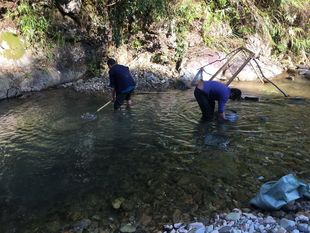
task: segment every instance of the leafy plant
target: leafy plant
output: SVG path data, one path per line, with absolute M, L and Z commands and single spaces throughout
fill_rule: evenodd
M 187 40 L 188 34 L 194 20 L 200 20 L 203 15 L 204 9 L 204 5 L 201 5 L 204 3 L 195 2 L 192 0 L 186 0 L 184 1 L 180 1 L 180 3 L 175 5 L 174 7 L 172 16 L 176 19 L 176 25 L 175 32 L 177 37 L 176 42 L 177 46 L 175 50 L 175 53 L 174 60 L 177 61 L 181 60 L 187 48 Z
M 100 74 L 100 68 L 96 62 L 94 61 L 89 63 L 88 64 L 88 70 L 93 76 L 98 77 Z
M 167 59 L 167 58 L 163 53 L 159 52 L 160 53 L 156 53 L 151 57 L 151 61 L 158 64 L 164 64 L 168 62 Z
M 142 30 L 146 30 L 149 24 L 153 22 L 161 19 L 166 13 L 166 0 L 151 0 L 147 1 L 141 0 L 122 0 L 124 1 L 119 1 L 114 4 L 110 6 L 108 13 L 109 13 L 109 19 L 111 23 L 112 27 L 113 40 L 117 46 L 123 43 L 124 39 L 129 36 L 135 31 L 133 29 L 134 27 L 136 32 L 139 27 Z
M 133 48 L 138 50 L 139 49 L 142 47 L 142 42 L 139 38 L 135 38 L 132 43 L 132 46 Z
M 27 1 L 23 1 L 17 8 L 17 10 L 19 18 L 19 25 L 21 30 L 23 34 L 29 42 L 39 42 L 42 46 L 46 41 L 46 33 L 48 29 L 49 25 L 49 23 L 48 19 L 44 16 L 40 10 L 36 8 Z

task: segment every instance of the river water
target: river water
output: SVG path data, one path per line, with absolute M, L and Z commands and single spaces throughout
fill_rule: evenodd
M 101 224 L 117 224 L 135 221 L 143 225 L 143 216 L 149 216 L 147 224 L 157 227 L 172 221 L 189 221 L 196 217 L 206 217 L 216 210 L 223 211 L 236 207 L 248 207 L 248 202 L 257 192 L 262 184 L 270 180 L 276 180 L 290 172 L 305 180 L 310 177 L 309 163 L 310 159 L 310 87 L 309 82 L 297 82 L 286 81 L 277 84 L 292 97 L 303 98 L 286 98 L 269 84 L 251 83 L 234 83 L 234 87 L 240 87 L 245 95 L 261 97 L 259 102 L 245 101 L 228 103 L 227 108 L 236 111 L 239 117 L 236 123 L 205 123 L 200 121 L 200 112 L 191 90 L 157 94 L 136 94 L 133 98 L 135 104 L 132 109 L 114 113 L 111 105 L 98 112 L 96 121 L 86 121 L 80 118 L 84 112 L 93 112 L 109 100 L 103 95 L 87 95 L 68 90 L 52 90 L 34 94 L 26 99 L 16 99 L 0 102 L 0 232 L 55 232 L 65 224 L 91 217 L 95 215 L 101 219 Z M 111 203 L 119 198 L 123 199 L 122 208 L 114 210 Z

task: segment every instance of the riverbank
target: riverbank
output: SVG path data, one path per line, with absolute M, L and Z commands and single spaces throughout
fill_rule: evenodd
M 133 76 L 135 77 L 136 85 L 136 90 L 141 91 L 166 91 L 172 89 L 177 89 L 181 90 L 183 89 L 187 89 L 187 86 L 182 82 L 172 78 L 170 79 L 166 77 L 157 76 L 153 74 L 149 74 L 144 76 L 140 75 L 140 76 L 134 73 Z M 63 84 L 58 87 L 65 88 L 71 88 L 78 92 L 89 93 L 95 93 L 99 92 L 104 93 L 110 90 L 109 85 L 109 81 L 108 77 L 96 77 L 89 79 L 85 80 L 81 79 L 77 81 Z
M 281 210 L 275 211 L 260 211 L 256 209 L 245 208 L 241 209 L 236 208 L 228 213 L 221 213 L 215 212 L 212 216 L 196 217 L 192 219 L 192 222 L 178 222 L 177 216 L 172 216 L 174 221 L 166 224 L 162 226 L 162 229 L 149 225 L 152 218 L 151 215 L 143 214 L 141 219 L 134 219 L 127 223 L 116 223 L 112 217 L 107 220 L 100 219 L 100 217 L 95 215 L 89 218 L 78 221 L 69 226 L 65 226 L 61 231 L 63 233 L 76 233 L 85 232 L 94 233 L 98 232 L 102 233 L 115 232 L 160 233 L 236 233 L 247 232 L 251 233 L 258 232 L 263 233 L 267 232 L 274 233 L 284 233 L 288 232 L 297 233 L 301 232 L 308 233 L 310 232 L 310 224 L 309 220 L 310 216 L 310 200 L 301 199 L 284 206 Z M 104 224 L 101 222 L 107 222 Z
M 155 75 L 151 73 L 146 73 L 145 75 L 140 74 L 134 72 L 133 75 L 135 79 L 137 84 L 136 88 L 136 92 L 139 93 L 166 92 L 170 90 L 184 90 L 188 89 L 193 88 L 189 81 L 185 81 L 177 78 L 169 78 Z M 88 79 L 81 79 L 77 81 L 67 83 L 59 85 L 58 88 L 69 88 L 79 92 L 88 94 L 105 93 L 109 95 L 110 93 L 109 81 L 108 77 L 101 76 Z M 300 75 L 298 69 L 296 70 L 292 70 L 289 72 L 285 72 L 275 77 L 274 77 L 273 81 L 284 92 L 290 96 L 292 89 L 297 89 L 291 86 L 295 83 L 303 83 L 307 84 L 310 79 L 304 75 Z M 259 80 L 253 81 L 238 81 L 238 79 L 231 83 L 231 85 L 245 90 L 245 96 L 248 91 L 249 90 L 253 92 L 252 84 L 262 90 L 266 89 L 267 90 L 270 83 L 266 82 L 260 82 Z M 304 94 L 305 90 L 299 90 L 300 94 L 307 96 L 308 95 Z M 281 94 L 282 95 L 280 91 L 273 87 L 273 90 Z
M 77 44 L 63 48 L 56 48 L 48 53 L 58 59 L 48 59 L 39 53 L 35 57 L 31 51 L 26 50 L 22 58 L 15 60 L 10 59 L 0 56 L 3 66 L 0 70 L 0 99 L 12 98 L 20 96 L 30 92 L 35 92 L 59 86 L 66 87 L 72 87 L 74 90 L 82 92 L 93 92 L 104 91 L 108 85 L 108 74 L 106 64 L 102 64 L 100 69 L 94 67 L 90 60 L 95 53 L 94 49 L 82 43 Z M 220 80 L 226 82 L 234 75 L 245 62 L 245 58 L 236 55 L 235 59 L 225 67 L 225 63 L 229 61 L 232 52 L 226 53 L 213 50 L 201 44 L 189 47 L 181 63 L 176 68 L 174 64 L 169 63 L 159 64 L 153 62 L 151 58 L 153 54 L 150 52 L 144 52 L 135 57 L 124 47 L 119 49 L 116 54 L 122 54 L 115 57 L 119 63 L 129 67 L 137 83 L 137 90 L 151 91 L 162 91 L 170 89 L 185 89 L 190 88 L 192 81 L 198 72 L 201 71 L 201 76 L 204 80 L 208 80 L 218 71 L 215 80 Z M 251 61 L 243 68 L 235 79 L 237 81 L 266 81 L 265 77 L 271 80 L 275 79 L 288 71 L 287 79 L 297 75 L 305 79 L 309 79 L 310 73 L 308 66 L 287 67 L 267 57 L 260 56 Z M 254 51 L 257 49 L 250 40 L 246 45 Z
M 61 85 L 68 86 L 72 85 L 75 90 L 88 92 L 92 90 L 96 91 L 104 89 L 108 75 L 105 59 L 108 57 L 101 57 L 96 54 L 97 50 L 82 42 L 76 44 L 64 47 L 57 47 L 50 51 L 48 58 L 44 51 L 38 52 L 26 49 L 22 57 L 14 60 L 6 57 L 0 54 L 0 60 L 3 65 L 0 70 L 0 99 L 12 98 L 23 95 L 26 93 L 44 90 Z M 233 60 L 228 66 L 223 67 L 231 58 L 233 52 L 220 52 L 209 48 L 202 43 L 198 43 L 189 47 L 183 59 L 177 65 L 171 62 L 157 63 L 152 59 L 153 53 L 148 51 L 144 51 L 138 54 L 133 55 L 128 47 L 124 46 L 115 51 L 116 56 L 112 55 L 120 64 L 128 66 L 138 84 L 137 88 L 143 90 L 156 90 L 161 91 L 170 88 L 185 89 L 190 87 L 191 82 L 194 78 L 199 70 L 202 71 L 202 77 L 207 80 L 220 69 L 215 79 L 217 80 L 228 81 L 239 69 L 244 63 L 246 59 L 238 53 Z M 235 80 L 244 81 L 256 81 L 262 78 L 258 71 L 259 67 L 265 77 L 272 79 L 286 70 L 286 67 L 279 62 L 267 57 L 261 56 L 250 62 L 239 73 Z M 251 40 L 247 44 L 247 48 L 258 49 Z M 99 65 L 94 63 L 92 57 L 98 57 L 98 61 Z M 14 33 L 10 33 L 12 37 L 20 40 Z M 239 51 L 239 47 L 233 51 Z M 102 83 L 100 79 L 104 79 Z

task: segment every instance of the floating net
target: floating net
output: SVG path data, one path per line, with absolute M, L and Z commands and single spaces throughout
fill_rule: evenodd
M 96 119 L 98 117 L 94 114 L 90 113 L 87 113 L 89 112 L 85 113 L 81 115 L 81 119 L 91 121 Z

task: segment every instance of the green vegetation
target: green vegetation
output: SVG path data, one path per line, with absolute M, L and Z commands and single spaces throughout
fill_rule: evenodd
M 36 6 L 35 4 L 31 4 L 30 1 L 24 0 L 18 5 L 17 9 L 18 10 L 13 13 L 11 13 L 11 17 L 17 18 L 20 29 L 23 35 L 29 43 L 39 43 L 42 45 L 44 45 L 46 41 L 46 34 L 48 30 L 49 24 L 50 26 L 49 19 L 42 13 L 44 13 L 41 8 Z
M 310 24 L 310 1 L 294 0 L 275 0 L 271 1 L 245 0 L 238 1 L 228 0 L 213 0 L 207 1 L 183 0 L 166 2 L 160 1 L 160 5 L 155 5 L 154 2 L 146 3 L 134 1 L 134 4 L 127 5 L 120 4 L 112 9 L 116 12 L 122 12 L 122 17 L 118 17 L 118 30 L 113 29 L 114 40 L 118 44 L 122 36 L 128 34 L 132 35 L 134 31 L 127 28 L 134 28 L 143 31 L 144 27 L 152 22 L 157 22 L 161 19 L 175 22 L 175 32 L 177 36 L 175 54 L 175 61 L 181 60 L 187 48 L 187 37 L 197 22 L 202 23 L 201 34 L 206 45 L 213 47 L 215 46 L 223 48 L 221 41 L 227 42 L 230 37 L 233 41 L 236 38 L 245 38 L 256 33 L 262 35 L 263 39 L 271 44 L 275 54 L 293 54 L 297 56 L 310 52 L 309 32 Z M 152 11 L 148 10 L 148 7 L 152 7 Z M 153 14 L 145 14 L 150 11 Z M 112 18 L 113 18 L 113 11 L 111 11 Z M 151 15 L 149 18 L 145 15 Z
M 15 34 L 8 32 L 3 32 L 1 33 L 0 34 L 0 43 L 1 47 L 0 48 L 1 53 L 0 54 L 9 59 L 13 59 L 16 60 L 20 58 L 24 55 L 25 51 L 24 46 L 21 40 Z
M 88 39 L 94 40 L 98 43 L 107 42 L 113 42 L 115 46 L 126 44 L 138 51 L 142 51 L 149 37 L 142 38 L 148 33 L 156 33 L 156 29 L 163 29 L 169 27 L 176 36 L 175 61 L 180 61 L 186 51 L 190 33 L 195 30 L 199 32 L 207 46 L 229 49 L 230 41 L 241 41 L 256 33 L 272 46 L 274 55 L 283 55 L 288 54 L 297 57 L 310 53 L 310 0 L 242 0 L 238 1 L 232 0 L 170 0 L 118 0 L 114 1 L 102 0 L 84 0 L 81 13 L 76 13 L 75 18 L 79 19 L 80 27 L 88 33 Z M 30 44 L 46 44 L 46 42 L 64 45 L 68 43 L 55 25 L 55 17 L 51 17 L 57 9 L 57 0 L 53 0 L 50 6 L 46 7 L 39 1 L 21 0 L 16 10 L 10 13 L 11 18 L 17 21 L 21 32 Z
M 310 33 L 309 29 L 310 23 L 309 19 L 310 15 L 310 1 L 292 0 L 278 0 L 276 1 L 272 1 L 269 5 L 263 2 L 259 2 L 255 11 L 255 16 L 259 21 L 257 30 L 267 37 L 269 36 L 270 40 L 274 47 L 274 52 L 278 54 L 292 53 L 296 55 L 300 55 L 306 52 L 309 53 L 310 49 L 309 37 Z
M 165 0 L 147 0 L 149 1 L 141 0 L 124 0 L 120 1 L 116 1 L 116 3 L 110 7 L 108 11 L 109 15 L 109 19 L 111 23 L 112 27 L 113 36 L 113 40 L 117 46 L 123 43 L 127 43 L 127 39 L 140 30 L 147 30 L 147 29 L 151 23 L 159 21 L 165 17 L 167 13 L 166 8 L 167 4 Z
M 142 49 L 143 43 L 139 38 L 135 38 L 132 42 L 132 48 L 137 49 L 135 50 L 139 50 L 141 47 Z
M 177 45 L 175 53 L 175 61 L 177 61 L 181 60 L 187 48 L 187 41 L 188 33 L 190 32 L 192 24 L 195 20 L 200 20 L 202 16 L 203 18 L 204 12 L 203 2 L 198 2 L 195 4 L 193 4 L 193 1 L 180 1 L 179 3 L 175 5 L 172 9 L 173 10 L 172 14 L 171 19 L 176 21 L 176 28 L 175 30 L 177 37 L 176 41 Z
M 88 62 L 88 66 L 87 68 L 88 72 L 90 72 L 93 76 L 98 77 L 100 74 L 100 66 L 95 62 L 97 61 L 93 61 L 89 63 Z

